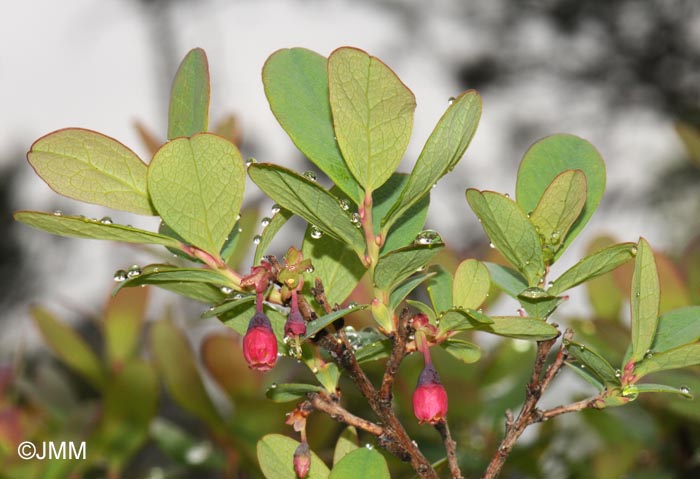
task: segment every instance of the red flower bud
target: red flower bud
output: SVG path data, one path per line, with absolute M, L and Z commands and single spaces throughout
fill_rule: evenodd
M 243 341 L 243 354 L 250 368 L 262 371 L 267 371 L 274 367 L 277 359 L 277 341 L 272 329 L 270 321 L 265 314 L 261 312 L 257 312 L 250 321 L 246 334 Z
M 414 315 L 412 319 L 412 323 L 411 324 L 414 330 L 418 330 L 428 325 L 429 323 L 429 319 L 427 315 L 423 313 L 419 313 L 415 315 Z
M 441 421 L 446 416 L 448 408 L 448 399 L 446 391 L 441 383 L 437 372 L 431 364 L 427 364 L 421 373 L 419 377 L 418 383 L 413 395 L 413 404 L 414 414 L 421 424 L 427 422 L 431 424 L 435 424 Z
M 302 336 L 306 334 L 306 323 L 301 314 L 297 309 L 297 311 L 293 311 L 289 314 L 285 323 L 284 329 L 286 337 L 295 336 Z
M 310 467 L 311 459 L 309 447 L 307 442 L 303 440 L 296 449 L 294 453 L 293 459 L 293 463 L 294 469 L 296 474 L 299 479 L 304 479 L 307 475 Z

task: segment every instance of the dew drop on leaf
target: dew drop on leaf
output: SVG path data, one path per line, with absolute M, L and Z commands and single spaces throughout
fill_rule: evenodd
M 455 97 L 449 97 L 448 100 L 448 105 L 452 105 L 456 99 Z
M 271 208 L 271 214 L 274 215 L 280 212 L 281 208 L 278 204 L 273 204 Z
M 348 211 L 350 207 L 348 200 L 344 199 L 340 199 L 339 201 L 339 205 L 343 211 Z
M 261 226 L 264 228 L 268 226 L 271 220 L 269 217 L 264 217 L 261 221 Z
M 253 243 L 256 245 L 258 245 L 261 241 L 262 238 L 261 235 L 255 235 L 253 239 Z
M 127 276 L 129 278 L 134 278 L 140 275 L 141 275 L 142 271 L 140 267 L 139 266 L 134 264 L 128 269 Z
M 248 167 L 253 164 L 257 162 L 257 161 L 254 157 L 250 157 L 246 160 L 245 165 L 247 167 Z
M 419 233 L 414 240 L 414 244 L 419 245 L 429 245 L 438 244 L 442 243 L 442 239 L 438 232 L 434 230 L 424 230 Z
M 361 227 L 361 219 L 359 213 L 355 212 L 351 214 L 351 223 L 355 225 L 357 228 Z
M 321 238 L 322 234 L 323 234 L 321 230 L 319 229 L 314 225 L 312 225 L 310 235 L 312 239 L 317 239 Z
M 62 216 L 63 214 L 63 212 L 59 209 L 58 209 L 53 212 L 54 217 L 55 216 Z
M 226 286 L 221 286 L 220 289 L 221 293 L 228 295 L 232 293 L 233 291 L 234 290 L 230 287 Z
M 113 224 L 113 220 L 108 216 L 106 216 L 100 219 L 100 223 L 104 225 L 109 225 Z
M 490 241 L 489 246 L 490 248 L 494 249 L 495 247 L 495 245 L 491 242 Z
M 644 359 L 650 359 L 654 356 L 654 352 L 651 350 L 647 350 L 644 355 Z
M 308 179 L 312 181 L 316 181 L 317 178 L 315 173 L 313 171 L 309 170 L 303 173 L 303 176 Z
M 615 372 L 615 377 L 617 378 L 621 378 L 622 374 L 620 369 L 616 369 Z
M 636 256 L 638 249 L 636 246 L 632 246 L 630 249 L 630 254 L 631 252 L 632 256 Z
M 691 389 L 688 386 L 684 385 L 679 388 L 679 390 L 680 392 L 685 395 L 689 395 L 691 393 Z
M 127 272 L 121 269 L 115 272 L 113 277 L 115 282 L 122 282 L 126 280 L 127 278 Z

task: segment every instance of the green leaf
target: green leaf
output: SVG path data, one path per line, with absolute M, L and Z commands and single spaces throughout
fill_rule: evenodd
M 389 308 L 393 312 L 407 296 L 417 287 L 431 277 L 437 273 L 431 271 L 415 275 L 406 280 L 390 293 Z
M 527 280 L 518 272 L 505 266 L 494 263 L 484 263 L 488 270 L 492 281 L 502 290 L 512 297 L 517 298 L 520 293 L 528 287 Z
M 143 215 L 155 215 L 147 190 L 147 166 L 134 152 L 114 139 L 93 131 L 75 128 L 70 128 L 53 132 L 37 140 L 32 146 L 27 155 L 27 159 L 36 172 L 53 190 L 62 195 L 85 202 Z
M 626 300 L 612 274 L 604 274 L 586 281 L 585 286 L 588 298 L 594 312 L 594 317 L 617 322 L 623 304 Z M 614 245 L 615 241 L 613 238 L 603 235 L 596 237 L 589 242 L 585 250 L 586 256 L 591 255 L 603 249 Z
M 667 385 L 657 384 L 651 384 L 648 383 L 644 384 L 635 384 L 634 386 L 638 393 L 666 393 L 677 394 L 682 396 L 688 399 L 693 399 L 693 395 L 691 394 L 689 389 L 681 387 L 681 388 L 676 387 Z
M 400 198 L 385 217 L 382 223 L 385 231 L 403 214 L 413 205 L 429 193 L 433 186 L 442 176 L 451 171 L 462 157 L 472 138 L 478 125 L 481 114 L 482 106 L 481 98 L 476 91 L 470 90 L 463 93 L 453 101 L 441 118 L 428 139 L 412 171 L 408 182 L 401 192 Z
M 295 401 L 306 397 L 308 393 L 323 391 L 323 388 L 314 385 L 295 383 L 288 383 L 284 384 L 273 384 L 266 392 L 266 397 L 272 401 L 281 403 L 286 402 Z
M 63 363 L 86 379 L 90 385 L 99 390 L 105 386 L 105 372 L 98 356 L 74 330 L 58 321 L 54 316 L 44 309 L 39 307 L 33 307 L 30 312 L 44 340 Z
M 412 245 L 392 251 L 380 257 L 374 272 L 374 280 L 377 287 L 382 290 L 389 290 L 427 264 L 438 252 L 444 248 L 444 244 L 440 242 L 438 243 Z
M 660 316 L 654 340 L 651 349 L 656 352 L 663 352 L 690 343 L 700 340 L 700 306 L 690 306 L 670 311 Z
M 529 298 L 521 293 L 518 297 L 520 304 L 530 317 L 542 319 L 548 318 L 563 301 L 563 297 L 557 297 L 547 296 L 539 298 Z M 532 290 L 536 288 L 528 288 Z M 527 292 L 528 290 L 523 291 Z
M 419 312 L 427 315 L 430 323 L 435 324 L 436 322 L 436 314 L 434 310 L 424 303 L 420 301 L 410 300 L 406 300 L 407 304 L 415 309 Z
M 257 208 L 254 207 L 244 208 L 240 211 L 238 220 L 227 237 L 220 254 L 222 260 L 233 270 L 239 270 L 244 259 L 248 262 L 248 251 L 254 239 L 257 227 L 260 223 Z
M 362 347 L 354 353 L 359 364 L 388 357 L 392 350 L 392 346 L 390 340 L 387 339 L 374 342 Z
M 273 113 L 280 124 L 300 151 L 320 169 L 347 195 L 357 204 L 361 204 L 363 198 L 359 186 L 346 164 L 336 142 L 329 100 L 327 61 L 323 56 L 303 48 L 281 49 L 271 55 L 265 63 L 262 74 L 265 93 Z
M 130 243 L 151 244 L 157 244 L 179 249 L 182 245 L 178 241 L 168 236 L 123 225 L 112 224 L 82 217 L 58 215 L 50 213 L 31 211 L 19 211 L 13 214 L 16 220 L 38 229 L 57 235 L 89 239 L 111 240 Z
M 359 448 L 345 455 L 334 467 L 328 479 L 355 479 L 359 478 L 386 479 L 390 479 L 389 470 L 385 459 L 378 451 L 364 447 L 365 448 Z
M 488 296 L 491 284 L 491 280 L 489 271 L 484 263 L 474 259 L 467 259 L 459 264 L 455 272 L 452 293 L 453 305 L 459 307 L 477 309 L 485 301 Z
M 162 219 L 178 234 L 194 245 L 214 255 L 218 256 L 227 237 L 233 228 L 242 203 L 245 184 L 245 168 L 240 154 L 236 146 L 224 139 L 213 134 L 201 133 L 188 138 L 177 138 L 164 145 L 155 155 L 149 167 L 148 178 L 148 189 L 155 207 Z
M 478 330 L 510 338 L 540 341 L 550 339 L 558 335 L 558 330 L 550 324 L 539 319 L 526 318 L 515 316 L 491 316 L 493 324 L 480 324 L 475 326 Z
M 316 239 L 311 237 L 313 227 L 309 226 L 305 233 L 302 245 L 302 251 L 305 258 L 311 259 L 314 270 L 310 275 L 313 279 L 320 278 L 323 283 L 327 299 L 330 305 L 341 304 L 353 291 L 366 271 L 365 267 L 359 259 L 356 253 L 341 242 L 329 236 L 324 235 Z M 313 280 L 308 284 L 313 285 Z
M 488 316 L 479 310 L 475 310 L 470 308 L 465 309 L 459 308 L 450 309 L 440 316 L 439 329 L 442 332 L 447 332 L 464 331 L 472 329 L 480 323 L 485 324 L 492 324 L 493 320 Z
M 216 306 L 212 307 L 206 311 L 201 315 L 202 318 L 206 318 L 219 316 L 231 310 L 243 305 L 247 303 L 253 303 L 257 297 L 254 295 L 236 295 L 232 300 L 224 302 Z
M 359 255 L 364 255 L 365 241 L 362 232 L 352 224 L 349 217 L 339 204 L 339 200 L 313 181 L 282 167 L 272 164 L 258 163 L 250 165 L 248 172 L 251 178 L 265 194 L 285 208 L 300 216 L 323 232 L 347 244 Z
M 450 338 L 439 344 L 441 348 L 460 361 L 467 364 L 473 363 L 479 360 L 481 356 L 481 350 L 477 345 L 467 341 L 453 338 Z
M 344 47 L 333 51 L 328 60 L 329 87 L 330 103 L 337 142 L 349 169 L 362 187 L 368 191 L 373 191 L 383 184 L 393 174 L 401 160 L 410 139 L 413 123 L 413 116 L 416 104 L 414 95 L 399 79 L 394 72 L 379 60 L 358 49 Z
M 516 187 L 516 200 L 525 212 L 531 212 L 536 208 L 546 189 L 559 174 L 567 170 L 579 169 L 585 174 L 587 189 L 587 197 L 583 210 L 554 256 L 554 261 L 563 253 L 587 223 L 595 211 L 605 190 L 605 166 L 602 159 L 596 150 L 589 142 L 573 135 L 560 134 L 547 137 L 537 142 L 525 153 L 518 172 Z
M 269 223 L 263 230 L 260 236 L 260 241 L 257 245 L 255 251 L 253 263 L 254 265 L 258 265 L 272 242 L 272 241 L 279 231 L 293 215 L 289 210 L 284 209 L 280 209 L 278 213 L 274 214 L 270 219 Z
M 580 365 L 578 366 L 568 362 L 563 363 L 579 376 L 599 391 L 604 391 L 605 387 L 600 381 L 590 370 L 585 368 L 585 365 Z
M 547 292 L 555 296 L 582 283 L 606 273 L 618 267 L 634 257 L 637 250 L 636 244 L 632 243 L 622 243 L 605 248 L 590 255 L 585 257 L 557 278 L 548 289 Z
M 343 309 L 327 314 L 307 323 L 307 330 L 305 335 L 306 339 L 311 337 L 338 319 L 354 312 L 366 309 L 367 305 L 354 305 Z
M 542 250 L 539 236 L 534 227 L 518 204 L 501 194 L 489 191 L 482 192 L 470 188 L 466 193 L 467 200 L 480 221 L 487 235 L 498 250 L 519 270 L 524 274 L 530 286 L 536 286 L 545 274 L 545 268 Z
M 150 333 L 150 350 L 161 377 L 169 394 L 177 404 L 190 413 L 203 420 L 211 427 L 218 430 L 222 428 L 222 422 L 217 411 L 205 389 L 197 369 L 195 357 L 191 347 L 185 335 L 170 320 L 162 320 L 153 324 Z
M 221 292 L 219 287 L 204 283 L 194 283 L 190 282 L 186 283 L 180 282 L 157 282 L 157 287 L 200 302 L 208 304 L 215 304 L 221 302 L 226 296 Z
M 385 236 L 385 241 L 381 249 L 380 253 L 388 252 L 412 244 L 417 234 L 423 230 L 427 216 L 430 200 L 430 194 L 426 195 L 416 202 L 400 216 L 396 218 L 388 232 L 381 230 L 381 223 L 391 208 L 395 205 L 404 186 L 409 180 L 408 175 L 401 173 L 394 173 L 382 186 L 373 192 L 373 205 L 372 209 L 373 221 L 373 230 L 377 236 L 382 232 Z
M 298 479 L 293 468 L 293 456 L 296 449 L 300 443 L 288 437 L 278 434 L 268 434 L 258 441 L 257 446 L 257 455 L 261 470 L 266 479 Z M 330 471 L 323 461 L 311 450 L 311 463 L 307 479 L 327 479 Z
M 438 265 L 434 267 L 436 274 L 429 279 L 427 285 L 427 290 L 431 300 L 434 309 L 438 312 L 446 311 L 454 305 L 452 292 L 453 286 L 452 276 L 442 267 Z
M 538 232 L 542 241 L 547 261 L 551 260 L 556 252 L 558 252 L 570 229 L 583 210 L 587 196 L 586 178 L 583 172 L 579 170 L 566 170 L 555 177 L 551 184 L 546 188 L 537 206 L 530 216 L 530 220 Z
M 692 366 L 700 364 L 700 342 L 688 344 L 660 353 L 648 354 L 641 361 L 636 364 L 634 371 L 635 375 L 639 378 L 658 371 L 674 369 Z
M 337 464 L 342 458 L 359 447 L 359 443 L 358 434 L 356 428 L 352 426 L 348 426 L 340 435 L 334 449 L 333 464 Z
M 632 350 L 631 361 L 639 362 L 651 348 L 657 328 L 659 307 L 659 286 L 657 270 L 652 250 L 645 238 L 640 238 L 637 248 L 634 273 L 632 278 L 631 309 Z
M 153 264 L 144 267 L 139 275 L 130 278 L 118 284 L 112 294 L 116 294 L 122 287 L 134 287 L 148 284 L 159 285 L 170 283 L 204 283 L 211 284 L 217 287 L 230 284 L 230 280 L 219 272 L 215 270 L 200 268 L 182 268 L 165 264 Z
M 606 385 L 620 386 L 620 377 L 621 373 L 613 368 L 608 361 L 601 356 L 584 345 L 572 341 L 566 344 L 566 348 L 570 357 L 576 359 L 585 369 L 591 373 L 601 382 Z
M 208 62 L 205 52 L 200 48 L 196 48 L 189 51 L 181 63 L 175 77 L 171 92 L 168 119 L 168 139 L 171 140 L 178 137 L 188 137 L 208 131 L 210 94 L 210 84 Z
M 111 299 L 106 308 L 103 326 L 106 358 L 113 367 L 118 367 L 135 357 L 137 353 L 145 317 L 146 309 L 148 301 L 149 289 L 145 288 L 126 289 Z

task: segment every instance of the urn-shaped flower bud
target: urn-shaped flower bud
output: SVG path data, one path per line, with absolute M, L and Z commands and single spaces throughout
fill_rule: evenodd
M 262 371 L 267 371 L 274 367 L 277 359 L 278 348 L 276 339 L 269 320 L 265 314 L 261 312 L 257 312 L 250 321 L 243 343 L 243 350 L 244 356 L 250 368 Z
M 304 479 L 307 475 L 310 467 L 311 459 L 309 447 L 307 442 L 303 440 L 296 449 L 294 453 L 293 459 L 293 463 L 294 469 L 296 474 L 299 479 Z
M 286 337 L 297 336 L 302 336 L 306 334 L 306 323 L 301 313 L 297 310 L 298 311 L 292 311 L 288 316 L 284 326 L 285 335 Z
M 431 424 L 435 424 L 443 420 L 447 413 L 448 407 L 448 399 L 446 391 L 441 383 L 437 372 L 434 368 L 432 364 L 428 363 L 420 374 L 417 386 L 413 395 L 413 404 L 414 414 L 421 424 L 426 422 Z

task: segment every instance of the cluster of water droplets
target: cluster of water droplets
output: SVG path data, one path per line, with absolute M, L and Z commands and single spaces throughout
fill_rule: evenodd
M 135 264 L 131 266 L 126 270 L 120 269 L 115 272 L 113 277 L 115 282 L 122 282 L 128 279 L 136 278 L 142 274 L 142 270 L 139 265 Z

